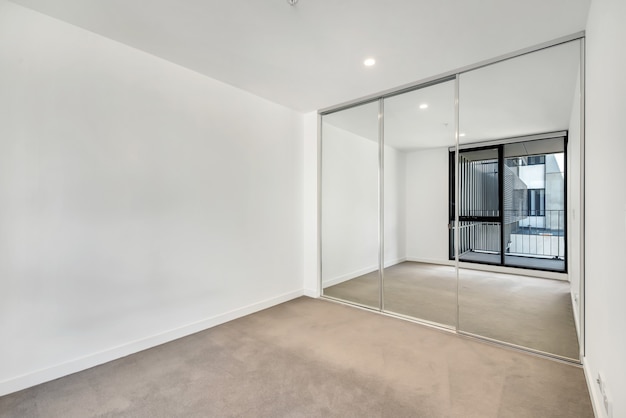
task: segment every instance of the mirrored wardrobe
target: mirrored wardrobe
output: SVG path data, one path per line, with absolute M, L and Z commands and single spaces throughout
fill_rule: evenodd
M 456 332 L 575 362 L 580 360 L 583 325 L 582 225 L 583 131 L 583 38 L 579 34 L 466 69 L 436 79 L 345 106 L 320 112 L 320 198 L 321 288 L 323 297 L 410 319 Z

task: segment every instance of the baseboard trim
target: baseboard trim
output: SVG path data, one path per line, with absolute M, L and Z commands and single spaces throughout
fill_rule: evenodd
M 323 282 L 323 286 L 324 288 L 336 285 L 341 283 L 352 279 L 372 272 L 378 270 L 378 266 L 368 266 L 368 267 L 346 274 L 332 278 Z
M 407 259 L 406 257 L 402 257 L 394 260 L 386 261 L 384 267 L 386 268 L 391 267 L 397 264 L 407 261 Z
M 304 289 L 298 289 L 236 309 L 151 336 L 139 339 L 49 367 L 5 380 L 0 382 L 0 396 L 2 396 L 94 367 L 156 346 L 199 332 L 230 321 L 271 307 L 305 295 Z
M 378 270 L 378 265 L 373 265 L 356 271 L 329 279 L 323 282 L 323 287 L 325 288 L 336 285 L 355 278 Z M 403 257 L 397 259 L 385 262 L 385 268 L 393 266 L 402 262 L 407 261 L 407 257 Z
M 569 282 L 569 279 L 567 273 L 561 273 L 529 269 L 519 268 L 508 266 L 491 265 L 476 263 L 472 263 L 460 261 L 458 267 L 470 270 L 486 271 L 496 273 L 509 274 L 554 280 Z
M 575 329 L 576 331 L 579 344 L 579 347 L 583 346 L 582 345 L 580 339 L 580 334 L 579 313 L 579 300 L 576 300 L 573 293 L 570 288 L 570 293 L 571 301 L 573 309 L 573 313 L 575 325 Z
M 604 412 L 602 396 L 599 392 L 599 388 L 591 370 L 591 366 L 590 366 L 587 358 L 583 357 L 582 361 L 584 374 L 587 383 L 595 418 L 602 418 L 606 416 Z
M 416 262 L 422 263 L 439 265 L 454 266 L 455 264 L 454 260 L 445 260 L 427 259 L 416 257 L 407 257 L 406 259 L 407 261 Z

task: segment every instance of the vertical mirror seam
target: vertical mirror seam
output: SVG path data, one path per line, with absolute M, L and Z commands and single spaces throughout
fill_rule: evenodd
M 580 208 L 579 220 L 580 228 L 580 234 L 579 238 L 580 244 L 579 255 L 580 263 L 579 261 L 580 279 L 579 288 L 580 296 L 579 319 L 581 347 L 581 359 L 585 356 L 586 350 L 586 333 L 585 326 L 586 304 L 585 239 L 585 227 L 586 223 L 585 218 L 585 174 L 586 170 L 585 161 L 585 142 L 586 138 L 585 131 L 586 127 L 585 118 L 586 107 L 585 102 L 586 70 L 585 66 L 586 52 L 586 42 L 584 37 L 580 39 L 580 60 L 579 64 L 580 70 L 580 95 L 579 99 L 580 105 L 580 133 L 579 156 L 580 174 L 579 178 Z
M 455 76 L 455 134 L 454 171 L 454 193 L 453 197 L 454 201 L 454 222 L 453 226 L 454 248 L 454 259 L 456 282 L 456 317 L 455 330 L 458 332 L 460 325 L 460 301 L 459 296 L 460 292 L 459 279 L 459 248 L 460 244 L 459 221 L 459 203 L 460 199 L 459 192 L 459 142 L 460 128 L 459 124 L 460 120 L 460 73 Z
M 379 237 L 379 307 L 381 312 L 385 312 L 384 303 L 384 271 L 385 267 L 384 256 L 384 217 L 385 213 L 384 208 L 384 180 L 385 176 L 384 167 L 384 99 L 380 98 L 378 102 L 379 106 L 378 123 L 379 158 L 379 197 L 379 229 L 378 233 Z

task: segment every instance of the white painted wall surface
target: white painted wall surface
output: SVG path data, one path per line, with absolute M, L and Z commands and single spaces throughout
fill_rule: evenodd
M 568 252 L 567 256 L 568 266 L 568 274 L 576 325 L 579 337 L 581 338 L 581 292 L 580 284 L 581 258 L 581 230 L 582 226 L 580 185 L 581 181 L 581 158 L 580 113 L 581 109 L 580 102 L 580 86 L 577 82 L 568 132 L 567 159 L 567 206 L 568 210 L 567 219 Z
M 541 189 L 545 188 L 545 165 L 541 164 L 542 165 L 536 165 L 522 166 L 518 167 L 520 179 L 525 183 L 528 189 Z
M 304 115 L 304 140 L 302 149 L 303 173 L 303 182 L 302 186 L 303 198 L 303 267 L 304 291 L 307 296 L 314 297 L 320 297 L 319 262 L 318 224 L 318 112 L 311 112 Z
M 407 258 L 411 260 L 438 263 L 449 263 L 448 256 L 448 180 L 449 152 L 447 147 L 414 151 L 406 154 L 406 238 Z
M 385 146 L 384 151 L 384 256 L 385 268 L 406 260 L 406 203 L 405 194 L 406 184 L 405 153 L 399 151 L 391 147 Z
M 626 110 L 626 50 L 623 45 L 626 38 L 626 3 L 622 0 L 594 0 L 591 5 L 587 29 L 586 126 L 585 218 L 586 252 L 585 278 L 586 282 L 586 345 L 585 366 L 593 395 L 600 417 L 606 416 L 602 410 L 598 387 L 595 383 L 598 371 L 604 374 L 608 393 L 613 405 L 613 418 L 626 417 L 626 326 L 626 276 L 623 257 L 626 253 L 626 189 L 624 185 L 624 162 L 626 154 L 626 143 L 624 131 L 624 117 Z
M 0 339 L 0 395 L 72 372 L 190 333 L 255 310 L 302 294 L 302 115 L 165 61 L 5 1 L 0 1 Z
M 378 205 L 378 162 L 379 148 L 377 143 L 325 122 L 322 129 L 322 162 L 321 203 L 322 211 L 321 226 L 322 279 L 324 287 L 347 280 L 377 269 L 379 260 L 378 227 L 379 214 Z
M 378 269 L 379 257 L 378 229 L 379 225 L 378 197 L 379 191 L 378 185 L 379 147 L 378 143 L 328 123 L 324 123 L 322 145 L 322 229 L 321 233 L 322 251 L 322 274 L 324 287 L 339 283 Z M 386 267 L 404 261 L 406 257 L 405 240 L 405 158 L 403 153 L 393 148 L 384 146 L 384 261 Z

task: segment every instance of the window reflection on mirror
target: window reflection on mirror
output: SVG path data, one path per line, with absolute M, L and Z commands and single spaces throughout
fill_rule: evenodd
M 570 186 L 569 181 L 579 181 L 580 163 L 580 41 L 573 41 L 464 73 L 460 76 L 459 97 L 459 126 L 461 150 L 458 157 L 459 181 L 458 199 L 459 209 L 459 331 L 569 359 L 580 359 L 577 324 L 581 308 L 578 303 L 581 290 L 578 264 L 580 223 L 571 222 L 569 214 L 580 207 L 579 185 Z M 472 155 L 472 148 L 491 147 L 493 155 L 489 158 Z M 499 208 L 495 213 L 492 209 L 497 199 Z M 495 194 L 494 181 L 500 182 Z

